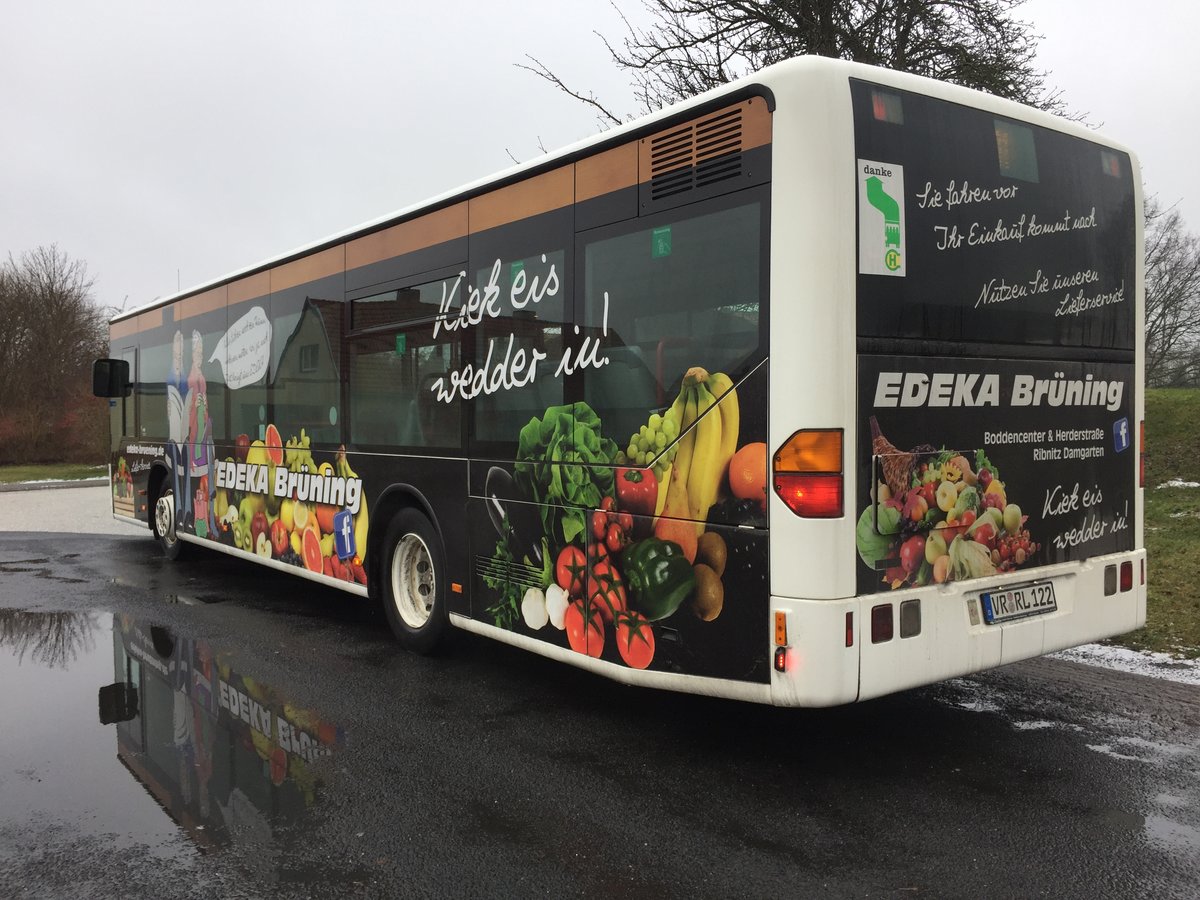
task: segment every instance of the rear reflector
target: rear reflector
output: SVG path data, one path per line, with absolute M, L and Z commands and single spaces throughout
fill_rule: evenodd
M 1132 589 L 1133 585 L 1133 569 L 1131 560 L 1120 563 L 1120 592 L 1126 592 Z
M 847 612 L 845 619 L 845 646 L 849 648 L 854 645 L 854 616 L 853 612 Z
M 871 639 L 873 644 L 889 641 L 893 638 L 894 631 L 893 618 L 893 609 L 890 603 L 873 607 L 871 614 Z
M 786 646 L 788 642 L 787 633 L 787 614 L 782 611 L 776 611 L 774 615 L 774 638 L 776 646 L 782 647 Z
M 1144 557 L 1141 561 L 1141 565 L 1140 568 L 1141 572 L 1140 583 L 1144 586 L 1146 582 L 1146 566 Z
M 804 429 L 796 432 L 775 452 L 773 462 L 773 487 L 780 499 L 798 516 L 813 518 L 832 518 L 843 516 L 843 432 L 839 429 Z

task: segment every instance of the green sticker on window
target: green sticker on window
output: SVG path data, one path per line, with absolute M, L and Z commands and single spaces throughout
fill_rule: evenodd
M 401 333 L 396 335 L 395 340 L 395 352 L 398 357 L 404 355 L 406 348 L 406 334 Z
M 515 280 L 517 275 L 524 270 L 524 262 L 519 260 L 511 263 L 510 268 L 510 280 Z
M 652 229 L 652 258 L 659 258 L 671 255 L 672 249 L 672 238 L 670 225 Z

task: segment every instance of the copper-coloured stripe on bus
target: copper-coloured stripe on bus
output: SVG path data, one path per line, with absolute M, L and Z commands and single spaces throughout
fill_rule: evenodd
M 574 166 L 568 165 L 469 200 L 469 224 L 471 233 L 477 233 L 572 205 L 574 201 Z
M 245 301 L 267 296 L 270 292 L 270 276 L 269 271 L 263 271 L 231 283 L 228 286 L 227 304 L 231 306 Z
M 270 269 L 270 291 L 276 292 L 331 276 L 343 273 L 345 269 L 345 245 L 341 244 L 322 251 Z
M 576 165 L 575 202 L 582 202 L 623 189 L 636 186 L 638 182 L 638 147 L 636 142 L 631 142 L 579 161 Z
M 180 321 L 206 313 L 224 309 L 227 303 L 227 286 L 222 286 L 179 300 L 174 305 L 176 310 L 175 321 Z
M 434 246 L 467 235 L 467 202 L 461 202 L 346 243 L 346 269 L 350 270 Z
M 110 340 L 115 341 L 133 334 L 137 332 L 137 316 L 110 324 Z
M 142 332 L 147 331 L 161 326 L 163 322 L 163 307 L 159 307 L 142 313 L 137 316 L 137 331 Z

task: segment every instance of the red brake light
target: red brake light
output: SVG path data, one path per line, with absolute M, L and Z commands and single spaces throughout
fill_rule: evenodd
M 841 429 L 803 429 L 793 434 L 774 454 L 773 467 L 773 489 L 788 507 L 798 516 L 813 518 L 836 518 L 844 514 L 843 435 Z
M 1132 589 L 1133 585 L 1133 567 L 1131 561 L 1125 561 L 1120 564 L 1120 592 L 1126 592 Z
M 893 615 L 893 609 L 891 604 L 883 604 L 871 608 L 871 641 L 876 644 L 892 640 L 894 632 Z
M 775 491 L 789 508 L 798 516 L 816 518 L 840 517 L 843 511 L 843 500 L 842 496 L 843 480 L 841 475 L 804 475 L 793 473 L 775 473 Z

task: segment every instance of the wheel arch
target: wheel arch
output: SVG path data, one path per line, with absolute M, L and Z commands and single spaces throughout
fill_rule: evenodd
M 445 537 L 440 523 L 427 497 L 416 487 L 407 483 L 392 484 L 383 491 L 370 515 L 367 543 L 367 571 L 369 596 L 374 600 L 380 600 L 383 596 L 382 589 L 384 543 L 390 520 L 405 509 L 415 509 L 423 514 L 431 524 L 437 536 L 442 554 L 445 559 Z
M 152 463 L 148 474 L 147 485 L 147 525 L 152 534 L 154 533 L 154 509 L 160 493 L 170 474 L 167 465 L 160 459 Z

